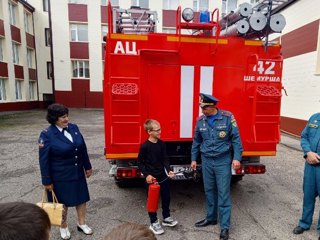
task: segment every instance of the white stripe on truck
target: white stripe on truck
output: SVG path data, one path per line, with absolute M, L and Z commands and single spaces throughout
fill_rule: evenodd
M 193 110 L 194 88 L 194 66 L 190 66 L 182 65 L 181 68 L 181 76 L 180 109 L 180 138 L 191 138 L 192 136 L 193 114 Z

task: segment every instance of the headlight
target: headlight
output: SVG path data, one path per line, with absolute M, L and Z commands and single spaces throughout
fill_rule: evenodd
M 185 8 L 182 13 L 182 19 L 183 17 L 184 21 L 189 22 L 193 20 L 194 18 L 194 11 L 190 8 Z

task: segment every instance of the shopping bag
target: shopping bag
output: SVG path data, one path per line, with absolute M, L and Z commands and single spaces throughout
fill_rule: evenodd
M 64 208 L 63 204 L 59 203 L 55 194 L 53 190 L 50 192 L 52 192 L 52 196 L 53 202 L 48 202 L 47 198 L 47 194 L 46 190 L 44 190 L 41 202 L 39 202 L 35 205 L 37 205 L 43 209 L 45 210 L 49 217 L 50 221 L 52 225 L 61 225 L 63 214 Z

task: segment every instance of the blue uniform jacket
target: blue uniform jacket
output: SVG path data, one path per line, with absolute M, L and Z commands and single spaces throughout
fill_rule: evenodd
M 320 148 L 319 144 L 320 140 L 320 113 L 315 113 L 317 114 L 312 115 L 309 120 L 301 135 L 301 146 L 304 153 L 304 157 L 306 157 L 307 152 L 311 151 L 320 154 Z
M 85 177 L 85 173 L 84 170 L 89 170 L 92 168 L 87 151 L 86 145 L 77 125 L 69 123 L 68 126 L 68 130 L 72 136 L 73 142 L 64 136 L 55 125 L 51 125 L 46 129 L 41 132 L 39 139 L 39 159 L 42 182 L 43 185 L 49 185 L 53 183 L 53 181 L 70 181 Z
M 242 152 L 243 150 L 240 137 L 239 131 L 237 126 L 236 121 L 232 113 L 227 111 L 221 110 L 218 109 L 218 114 L 216 118 L 213 123 L 213 127 L 211 128 L 208 123 L 206 116 L 202 115 L 198 120 L 196 124 L 192 147 L 191 152 L 191 159 L 196 160 L 201 152 L 204 157 L 213 158 L 223 157 L 231 151 L 233 151 L 233 159 L 241 161 Z

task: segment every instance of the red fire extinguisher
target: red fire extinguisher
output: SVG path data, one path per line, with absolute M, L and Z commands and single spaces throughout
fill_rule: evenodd
M 158 208 L 158 204 L 160 191 L 160 184 L 159 186 L 158 182 L 153 182 L 153 183 L 149 185 L 148 196 L 147 204 L 147 208 L 148 212 L 157 212 Z

